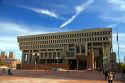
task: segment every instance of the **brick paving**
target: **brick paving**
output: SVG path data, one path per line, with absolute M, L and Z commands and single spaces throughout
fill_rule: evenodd
M 27 71 L 15 70 L 14 69 L 13 74 L 12 76 L 8 76 L 7 73 L 4 73 L 4 74 L 0 72 L 0 83 L 108 83 L 107 80 L 104 80 L 104 74 L 103 76 L 102 72 L 98 72 L 84 71 L 67 71 L 69 72 L 65 71 Z M 113 83 L 125 83 L 125 82 L 121 82 L 120 79 L 121 75 L 117 73 L 116 75 Z

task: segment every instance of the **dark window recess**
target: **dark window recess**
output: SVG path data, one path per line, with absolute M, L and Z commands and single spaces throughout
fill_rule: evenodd
M 76 53 L 80 53 L 80 50 L 78 46 L 76 48 Z
M 85 53 L 85 49 L 86 48 L 82 47 L 82 53 Z
M 74 51 L 74 48 L 71 48 L 68 50 L 73 51 Z

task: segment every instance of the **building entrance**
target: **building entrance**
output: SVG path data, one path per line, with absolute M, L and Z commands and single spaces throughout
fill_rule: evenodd
M 77 69 L 77 60 L 69 60 L 68 62 L 69 68 L 70 70 L 74 70 Z
M 78 65 L 78 69 L 81 70 L 88 68 L 87 67 L 87 62 L 85 61 L 79 61 Z

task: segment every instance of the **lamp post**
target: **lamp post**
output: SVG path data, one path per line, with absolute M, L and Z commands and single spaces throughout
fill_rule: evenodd
M 58 57 L 56 57 L 57 61 L 57 65 L 58 63 Z
M 40 54 L 38 52 L 37 54 L 38 58 Z M 39 63 L 38 59 L 37 62 Z
M 27 53 L 25 56 L 25 63 L 27 63 Z
M 36 59 L 35 61 L 35 70 L 36 68 Z M 32 53 L 33 56 L 35 56 L 35 53 Z
M 36 69 L 36 65 L 38 61 L 37 60 L 37 56 L 39 56 L 39 53 L 35 54 L 36 53 L 32 53 L 33 56 L 35 56 L 35 71 Z

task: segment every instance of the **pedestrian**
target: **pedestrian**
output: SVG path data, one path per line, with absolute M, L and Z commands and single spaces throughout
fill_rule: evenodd
M 8 71 L 8 75 L 12 75 L 11 69 L 9 67 Z
M 104 72 L 105 78 L 106 79 L 107 79 L 108 73 L 108 71 L 106 71 Z
M 2 73 L 5 73 L 6 72 L 4 67 L 2 70 Z
M 113 72 L 109 71 L 108 76 L 108 83 L 113 83 Z

